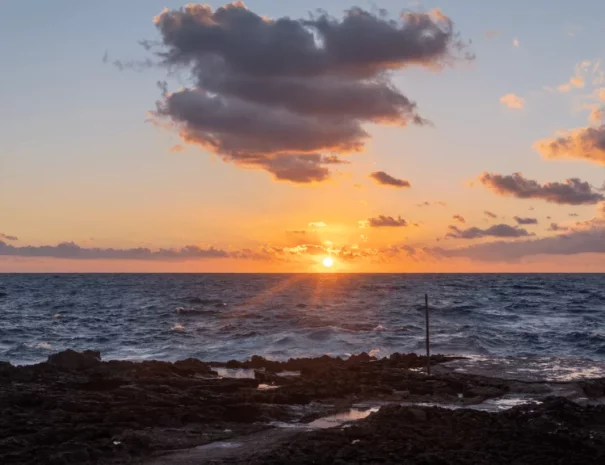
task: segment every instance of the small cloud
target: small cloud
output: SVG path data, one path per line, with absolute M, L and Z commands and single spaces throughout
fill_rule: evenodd
M 377 172 L 372 172 L 369 176 L 375 180 L 379 184 L 399 188 L 410 188 L 411 184 L 407 180 L 401 179 L 396 178 L 390 175 L 383 171 L 375 171 Z
M 520 43 L 518 39 L 516 38 L 514 38 L 513 41 L 513 45 L 515 48 L 519 48 L 520 47 Z
M 453 216 L 453 219 L 461 223 L 466 223 L 465 218 L 460 215 L 457 214 Z
M 556 87 L 559 92 L 566 93 L 570 91 L 575 88 L 583 88 L 585 85 L 585 79 L 588 73 L 590 73 L 590 69 L 593 64 L 589 61 L 584 61 L 576 65 L 574 75 L 566 82 Z
M 584 109 L 589 109 L 590 111 L 588 119 L 590 123 L 598 125 L 602 124 L 602 123 L 605 118 L 605 107 L 598 105 L 593 104 L 591 105 L 584 105 Z
M 563 227 L 559 225 L 556 223 L 551 223 L 548 229 L 550 231 L 560 232 L 564 231 L 568 231 L 570 229 L 567 227 Z
M 538 224 L 538 220 L 535 218 L 525 218 L 516 216 L 512 218 L 517 222 L 518 225 L 533 225 Z
M 391 216 L 380 215 L 377 217 L 369 218 L 366 220 L 361 220 L 359 223 L 359 227 L 364 228 L 371 227 L 375 228 L 386 227 L 404 227 L 408 226 L 408 222 L 404 219 L 399 216 L 395 218 Z
M 526 102 L 524 98 L 518 96 L 513 93 L 509 93 L 501 97 L 500 100 L 501 103 L 506 106 L 510 109 L 517 109 L 522 110 Z
M 498 37 L 500 34 L 501 36 L 502 31 L 498 30 L 488 30 L 484 31 L 484 37 L 488 39 L 492 39 Z
M 550 159 L 564 158 L 581 159 L 603 165 L 605 165 L 605 125 L 602 124 L 598 126 L 591 126 L 562 132 L 552 139 L 545 139 L 537 141 L 533 146 L 543 157 Z
M 105 51 L 105 52 L 102 58 L 102 63 L 105 64 L 107 63 L 109 59 L 108 52 L 109 51 Z
M 415 205 L 418 207 L 428 207 L 432 205 L 431 202 L 426 201 Z M 433 205 L 438 205 L 443 207 L 447 206 L 447 203 L 444 201 L 438 201 L 433 203 L 435 204 Z
M 490 218 L 494 219 L 499 217 L 494 213 L 486 210 L 485 212 L 484 210 L 484 214 Z
M 572 26 L 568 26 L 566 30 L 566 35 L 570 37 L 574 37 L 575 36 L 580 32 L 581 32 L 583 28 L 581 26 L 575 25 L 570 25 Z
M 323 222 L 319 221 L 321 222 L 311 222 L 307 225 L 311 228 L 323 228 L 327 227 L 327 224 Z
M 576 213 L 570 213 L 569 216 L 572 217 L 578 217 L 580 216 Z
M 9 241 L 18 241 L 18 237 L 17 237 L 13 235 L 9 235 L 2 233 L 0 233 L 0 239 L 3 239 Z
M 170 148 L 169 151 L 171 153 L 175 153 L 182 152 L 186 150 L 186 147 L 180 144 L 176 144 Z
M 303 230 L 287 230 L 286 233 L 287 235 L 298 236 L 305 236 L 307 233 L 307 231 Z

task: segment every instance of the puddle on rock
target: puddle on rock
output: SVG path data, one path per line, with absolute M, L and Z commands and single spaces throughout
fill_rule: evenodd
M 340 413 L 316 419 L 306 425 L 308 428 L 315 429 L 323 429 L 341 426 L 346 423 L 363 419 L 368 417 L 370 414 L 378 411 L 380 407 L 376 406 L 377 407 L 355 407 L 345 412 Z
M 438 407 L 452 410 L 463 409 L 468 409 L 495 413 L 510 409 L 517 406 L 529 403 L 542 403 L 532 397 L 524 395 L 515 395 L 511 394 L 498 398 L 487 400 L 479 404 L 452 404 L 421 402 L 417 403 L 411 402 L 391 403 L 378 401 L 356 404 L 347 411 L 319 418 L 307 424 L 301 423 L 295 423 L 273 422 L 272 425 L 282 428 L 292 428 L 313 430 L 340 427 L 347 428 L 349 423 L 367 418 L 370 414 L 378 411 L 382 406 L 391 405 L 398 405 L 410 407 Z
M 283 377 L 296 377 L 301 375 L 300 371 L 283 371 L 281 372 L 274 373 L 278 376 Z
M 213 370 L 217 372 L 220 377 L 225 378 L 249 379 L 253 379 L 255 378 L 253 369 L 247 369 L 237 368 L 233 369 L 227 368 L 213 368 Z
M 214 367 L 213 370 L 217 372 L 219 377 L 226 378 L 251 379 L 255 379 L 255 369 L 234 368 Z M 296 371 L 284 371 L 280 372 L 276 372 L 275 375 L 282 377 L 291 377 L 300 376 L 300 372 Z M 262 372 L 266 371 L 263 369 L 256 369 L 256 371 Z
M 214 442 L 200 446 L 199 446 L 195 448 L 199 450 L 218 449 L 232 449 L 241 447 L 242 445 L 243 444 L 234 442 L 226 441 L 216 441 L 218 442 Z
M 260 391 L 267 390 L 271 390 L 279 388 L 279 386 L 277 385 L 273 385 L 261 383 L 261 384 L 258 385 L 257 390 L 262 390 Z

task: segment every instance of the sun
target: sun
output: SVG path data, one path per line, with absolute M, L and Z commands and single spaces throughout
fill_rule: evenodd
M 328 268 L 332 267 L 334 263 L 334 260 L 330 257 L 325 257 L 322 262 L 323 265 Z

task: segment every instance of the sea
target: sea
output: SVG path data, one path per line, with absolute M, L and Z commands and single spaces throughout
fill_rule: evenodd
M 344 357 L 363 352 L 381 358 L 395 352 L 425 353 L 426 322 L 425 295 L 428 299 L 431 353 L 466 355 L 478 363 L 522 361 L 521 366 L 605 376 L 605 274 L 311 274 L 0 274 L 0 360 L 18 364 L 45 362 L 49 354 L 69 348 L 77 350 L 92 349 L 101 351 L 103 359 L 144 360 L 175 360 L 193 357 L 209 361 L 243 360 L 257 354 L 274 360 L 326 355 Z

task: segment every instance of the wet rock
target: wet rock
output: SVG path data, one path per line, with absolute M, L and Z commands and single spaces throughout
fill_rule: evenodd
M 207 363 L 205 363 L 197 359 L 191 358 L 175 362 L 174 363 L 174 367 L 180 370 L 186 371 L 193 374 L 205 374 L 207 375 L 216 374 Z
M 229 463 L 249 464 L 366 463 L 425 465 L 432 464 L 486 465 L 537 464 L 594 465 L 605 463 L 605 445 L 603 429 L 605 425 L 605 407 L 582 408 L 563 399 L 549 399 L 541 406 L 532 405 L 520 407 L 501 413 L 490 413 L 467 410 L 450 410 L 437 408 L 388 406 L 345 429 L 332 429 L 302 434 L 272 451 L 239 460 L 230 460 Z
M 86 350 L 82 352 L 77 352 L 68 348 L 67 350 L 51 355 L 48 358 L 47 363 L 64 369 L 75 370 L 88 368 L 97 365 L 101 360 L 101 356 L 99 351 Z
M 510 389 L 510 382 L 452 373 L 428 377 L 410 369 L 427 360 L 415 355 L 399 354 L 377 361 L 365 353 L 348 359 L 328 357 L 291 359 L 283 363 L 257 356 L 245 362 L 210 363 L 189 359 L 173 363 L 156 361 L 101 361 L 98 352 L 65 351 L 50 357 L 48 363 L 19 367 L 0 362 L 0 463 L 49 463 L 50 457 L 58 463 L 133 463 L 159 450 L 197 446 L 214 439 L 224 439 L 226 429 L 236 433 L 263 428 L 276 421 L 296 421 L 334 409 L 339 410 L 363 400 L 457 402 L 459 393 L 479 399 L 504 394 Z M 340 458 L 339 445 L 331 436 L 326 440 L 326 456 L 337 463 L 357 463 L 362 459 L 371 461 L 371 452 L 388 463 L 388 450 L 403 442 L 420 451 L 427 445 L 408 429 L 413 425 L 427 429 L 434 441 L 441 441 L 453 448 L 468 436 L 458 435 L 458 417 L 423 409 L 409 410 L 388 410 L 393 417 L 385 414 L 367 430 L 352 426 L 346 429 L 348 445 L 355 439 L 362 439 L 364 452 L 367 444 L 381 444 L 386 452 L 371 451 L 357 460 L 344 449 Z M 528 409 L 505 421 L 506 428 L 514 430 L 514 422 L 531 423 L 537 431 L 557 431 L 557 423 L 604 431 L 600 417 L 552 401 L 549 408 L 538 413 Z M 212 366 L 224 366 L 255 369 L 255 380 L 213 377 Z M 488 429 L 492 417 L 459 413 L 466 431 Z M 291 456 L 282 451 L 266 463 L 307 463 L 310 452 L 306 450 Z M 279 389 L 261 391 L 256 389 L 261 381 L 280 385 Z M 276 374 L 284 370 L 300 372 L 300 376 L 284 378 Z M 408 430 L 411 440 L 390 431 L 401 427 Z M 392 436 L 393 443 L 380 443 L 382 433 Z M 326 463 L 322 458 L 312 457 L 318 463 Z M 494 448 L 508 444 L 493 442 Z M 425 458 L 425 463 L 439 463 Z
M 596 398 L 605 397 L 605 378 L 598 378 L 600 379 L 583 380 L 579 382 L 580 387 L 587 396 L 592 398 Z

